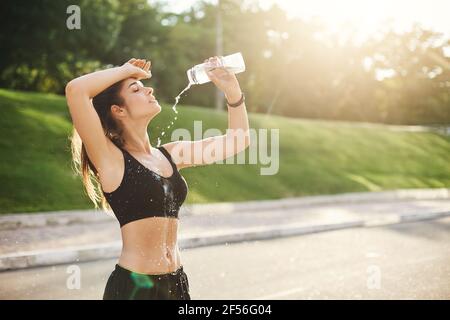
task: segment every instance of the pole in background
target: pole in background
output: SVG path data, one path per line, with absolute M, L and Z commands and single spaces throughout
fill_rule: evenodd
M 216 21 L 216 56 L 223 56 L 223 27 L 222 23 L 221 6 L 221 2 L 222 1 L 218 0 L 217 6 Z M 224 95 L 217 87 L 216 89 L 216 97 L 215 102 L 216 106 L 216 110 L 221 110 L 223 109 L 224 101 Z

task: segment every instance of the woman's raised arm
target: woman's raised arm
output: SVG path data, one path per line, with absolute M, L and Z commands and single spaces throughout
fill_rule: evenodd
M 243 102 L 235 107 L 228 106 L 228 129 L 225 135 L 219 135 L 195 141 L 175 141 L 163 145 L 174 160 L 178 169 L 193 166 L 211 164 L 232 156 L 246 149 L 250 144 L 249 123 L 245 103 Z M 235 75 L 229 72 L 223 67 L 214 67 L 218 62 L 217 57 L 210 59 L 213 66 L 207 73 L 212 82 L 224 93 L 228 103 L 233 104 L 240 101 L 242 94 L 240 86 Z M 211 150 L 215 151 L 212 156 Z
M 101 92 L 115 83 L 127 78 L 132 77 L 139 79 L 150 78 L 152 74 L 148 71 L 152 63 L 139 59 L 132 59 L 120 67 L 116 67 L 87 74 L 70 81 L 66 86 L 66 98 L 73 124 L 86 148 L 89 158 L 99 172 L 102 168 L 108 165 L 106 162 L 110 159 L 110 154 L 111 143 L 104 133 L 99 116 L 93 106 L 91 99 Z

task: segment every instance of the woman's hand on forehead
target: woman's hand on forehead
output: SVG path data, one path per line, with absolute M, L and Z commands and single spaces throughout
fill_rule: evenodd
M 148 79 L 152 77 L 150 69 L 151 65 L 151 61 L 147 61 L 144 59 L 138 59 L 132 58 L 121 67 L 126 70 L 130 77 L 135 78 L 138 80 L 143 79 Z

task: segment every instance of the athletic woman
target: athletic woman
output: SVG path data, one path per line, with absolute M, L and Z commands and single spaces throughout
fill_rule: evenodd
M 188 279 L 181 262 L 177 239 L 179 209 L 186 198 L 188 187 L 179 170 L 187 167 L 210 164 L 225 159 L 242 151 L 249 146 L 249 127 L 243 94 L 235 75 L 220 67 L 217 56 L 205 60 L 210 66 L 207 77 L 225 94 L 228 108 L 228 130 L 225 134 L 194 141 L 174 141 L 155 148 L 151 145 L 147 129 L 152 119 L 162 110 L 155 97 L 153 88 L 144 86 L 140 80 L 151 78 L 151 62 L 141 59 L 132 59 L 121 66 L 91 73 L 72 80 L 66 85 L 66 97 L 74 128 L 71 139 L 73 160 L 77 172 L 81 175 L 86 192 L 97 208 L 99 202 L 104 210 L 112 210 L 120 225 L 123 246 L 119 259 L 106 284 L 103 299 L 190 299 Z M 205 157 L 204 150 L 216 150 Z M 234 143 L 240 139 L 245 143 Z

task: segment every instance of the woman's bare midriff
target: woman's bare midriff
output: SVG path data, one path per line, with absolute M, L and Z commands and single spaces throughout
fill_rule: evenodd
M 138 273 L 151 274 L 162 274 L 176 271 L 181 265 L 179 250 L 177 241 L 178 219 L 171 217 L 151 217 L 130 222 L 121 227 L 123 245 L 121 254 L 118 264 L 124 268 Z

